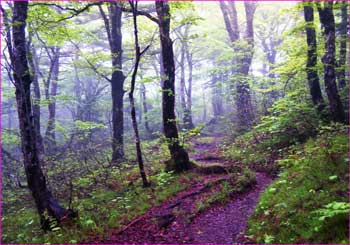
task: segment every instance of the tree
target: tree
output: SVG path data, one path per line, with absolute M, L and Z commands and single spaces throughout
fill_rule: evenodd
M 104 22 L 109 44 L 111 54 L 112 64 L 112 76 L 110 80 L 111 85 L 112 103 L 112 122 L 113 126 L 112 147 L 112 161 L 116 161 L 122 159 L 124 156 L 124 150 L 123 148 L 124 144 L 123 137 L 124 131 L 123 108 L 124 87 L 124 83 L 125 77 L 122 70 L 122 34 L 121 30 L 122 26 L 122 2 L 111 2 L 108 6 L 108 18 L 103 9 L 99 4 L 99 9 Z
M 184 28 L 180 28 L 176 33 L 181 43 L 180 56 L 180 60 L 178 62 L 180 69 L 180 102 L 181 108 L 183 112 L 183 120 L 184 128 L 189 129 L 194 128 L 192 117 L 192 89 L 193 63 L 192 54 L 189 47 L 190 35 L 189 37 L 190 23 L 185 23 Z M 186 87 L 186 79 L 185 72 L 186 62 L 188 67 L 188 71 L 187 88 Z M 184 32 L 181 30 L 184 29 Z
M 174 170 L 178 172 L 189 170 L 191 167 L 188 154 L 184 148 L 180 145 L 175 113 L 175 91 L 174 87 L 175 81 L 175 69 L 173 49 L 173 43 L 170 37 L 170 15 L 168 2 L 164 1 L 155 1 L 159 24 L 162 64 L 164 72 L 164 76 L 162 84 L 162 109 L 164 133 L 168 141 L 168 146 L 171 154 L 171 158 L 167 163 L 167 170 Z
M 316 32 L 314 26 L 314 13 L 313 6 L 309 3 L 305 3 L 308 5 L 304 5 L 304 17 L 306 24 L 306 33 L 308 49 L 307 56 L 307 62 L 306 66 L 307 76 L 310 92 L 313 104 L 320 110 L 322 110 L 324 106 L 324 103 L 320 87 L 319 79 L 317 71 L 317 45 Z
M 256 4 L 251 2 L 244 2 L 245 13 L 246 17 L 246 28 L 243 43 L 240 39 L 240 34 L 238 26 L 237 10 L 236 9 L 235 2 L 230 2 L 226 3 L 221 0 L 220 6 L 224 19 L 226 29 L 228 33 L 231 44 L 237 57 L 233 60 L 236 67 L 233 71 L 233 74 L 238 78 L 235 78 L 237 95 L 236 102 L 238 124 L 240 131 L 244 131 L 250 128 L 254 119 L 254 115 L 251 100 L 251 95 L 249 83 L 245 79 L 249 73 L 249 71 L 254 51 L 254 34 L 253 21 L 256 8 Z
M 347 47 L 346 48 L 348 38 L 347 34 L 348 16 L 347 7 L 348 9 L 348 3 L 344 2 L 343 1 L 341 8 L 341 22 L 338 29 L 340 37 L 340 41 L 339 58 L 337 63 L 338 69 L 337 75 L 338 79 L 338 84 L 339 88 L 342 88 L 346 86 L 346 79 L 345 75 L 346 71 L 346 55 L 347 55 L 346 51 Z
M 36 47 L 32 44 L 32 40 L 33 32 L 29 32 L 29 36 L 27 45 L 28 61 L 29 66 L 31 75 L 32 76 L 33 94 L 33 119 L 34 127 L 36 132 L 37 140 L 36 138 L 37 147 L 39 152 L 39 156 L 42 156 L 44 153 L 44 148 L 43 139 L 41 134 L 40 109 L 41 94 L 39 84 L 39 80 L 38 76 L 39 70 L 38 59 L 36 51 Z
M 129 2 L 133 12 L 133 19 L 135 46 L 135 62 L 132 75 L 131 82 L 131 88 L 129 94 L 129 98 L 131 107 L 131 111 L 132 123 L 134 131 L 135 138 L 135 142 L 137 157 L 140 173 L 143 182 L 143 186 L 145 187 L 149 186 L 145 172 L 141 148 L 139 133 L 137 122 L 135 104 L 134 95 L 133 97 L 135 87 L 136 77 L 141 57 L 145 53 L 149 47 L 148 45 L 142 52 L 140 49 L 138 36 L 137 19 L 137 5 L 138 5 L 137 1 L 131 1 Z
M 56 145 L 55 122 L 56 124 L 56 98 L 58 86 L 59 69 L 60 51 L 60 47 L 45 47 L 46 51 L 49 58 L 50 67 L 49 69 L 49 73 L 46 80 L 45 85 L 45 98 L 48 102 L 48 110 L 49 114 L 48 119 L 45 135 L 44 141 L 47 148 L 48 152 L 52 152 L 55 149 Z
M 14 8 L 12 22 L 12 28 L 13 37 L 12 50 L 9 50 L 13 69 L 13 75 L 15 83 L 17 108 L 19 121 L 24 166 L 29 188 L 35 201 L 40 218 L 42 228 L 46 229 L 50 229 L 50 217 L 56 219 L 58 223 L 74 215 L 74 211 L 63 208 L 53 196 L 47 186 L 46 180 L 41 168 L 41 163 L 36 142 L 37 137 L 33 122 L 31 118 L 32 112 L 32 103 L 30 95 L 30 86 L 32 82 L 27 61 L 27 55 L 25 31 L 28 8 L 28 2 L 14 2 Z
M 333 121 L 340 122 L 345 122 L 345 116 L 343 106 L 339 96 L 336 83 L 335 62 L 335 52 L 336 48 L 335 43 L 335 24 L 333 10 L 333 2 L 329 1 L 324 3 L 322 8 L 321 3 L 317 3 L 320 19 L 323 29 L 323 34 L 325 38 L 325 53 L 322 59 L 324 66 L 324 80 L 327 94 L 330 106 L 331 117 Z

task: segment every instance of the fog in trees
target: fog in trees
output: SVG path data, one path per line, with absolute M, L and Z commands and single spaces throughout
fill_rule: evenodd
M 268 243 L 347 243 L 345 222 L 349 208 L 346 197 L 348 180 L 346 172 L 349 111 L 349 4 L 345 1 L 260 2 L 242 1 L 193 2 L 181 1 L 131 1 L 71 2 L 1 1 L 2 30 L 1 34 L 2 108 L 2 223 L 4 243 Z

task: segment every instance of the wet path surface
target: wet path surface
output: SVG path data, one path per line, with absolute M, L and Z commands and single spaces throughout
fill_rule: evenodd
M 215 191 L 215 187 L 207 188 L 207 183 L 217 183 L 228 179 L 228 174 L 220 174 L 206 175 L 199 183 L 194 180 L 187 189 L 164 201 L 160 205 L 153 207 L 143 215 L 133 220 L 123 232 L 111 230 L 108 239 L 98 240 L 96 237 L 95 242 L 102 243 L 180 243 L 206 243 L 225 244 L 243 242 L 240 234 L 246 229 L 248 217 L 253 213 L 259 197 L 261 193 L 272 181 L 270 177 L 263 173 L 257 172 L 256 177 L 257 183 L 245 193 L 234 195 L 229 201 L 224 204 L 214 204 L 198 214 L 195 203 L 205 199 Z M 196 152 L 191 154 L 191 158 L 201 162 L 202 164 L 214 162 L 224 164 L 230 164 L 220 158 L 220 150 L 217 146 L 222 141 L 222 137 L 216 137 L 210 142 L 193 142 Z

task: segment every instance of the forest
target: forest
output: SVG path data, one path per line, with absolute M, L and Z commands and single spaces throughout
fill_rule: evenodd
M 349 244 L 349 146 L 350 10 L 348 1 L 197 1 L 68 1 L 0 1 L 1 26 L 1 243 L 10 244 L 247 244 Z

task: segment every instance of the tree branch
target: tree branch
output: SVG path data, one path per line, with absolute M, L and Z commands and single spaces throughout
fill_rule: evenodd
M 70 19 L 84 12 L 93 6 L 97 6 L 101 4 L 100 2 L 94 2 L 96 3 L 91 3 L 80 9 L 76 9 L 67 7 L 63 7 L 57 4 L 49 3 L 33 3 L 28 6 L 49 6 L 59 8 L 57 9 L 73 12 L 70 16 L 64 17 L 56 21 L 42 20 L 49 23 L 56 23 Z
M 157 18 L 146 12 L 141 10 L 136 10 L 136 14 L 139 15 L 145 16 L 146 17 L 157 24 L 158 26 L 160 22 L 159 21 Z M 121 7 L 122 11 L 125 12 L 129 13 L 133 13 L 133 10 L 125 7 Z

